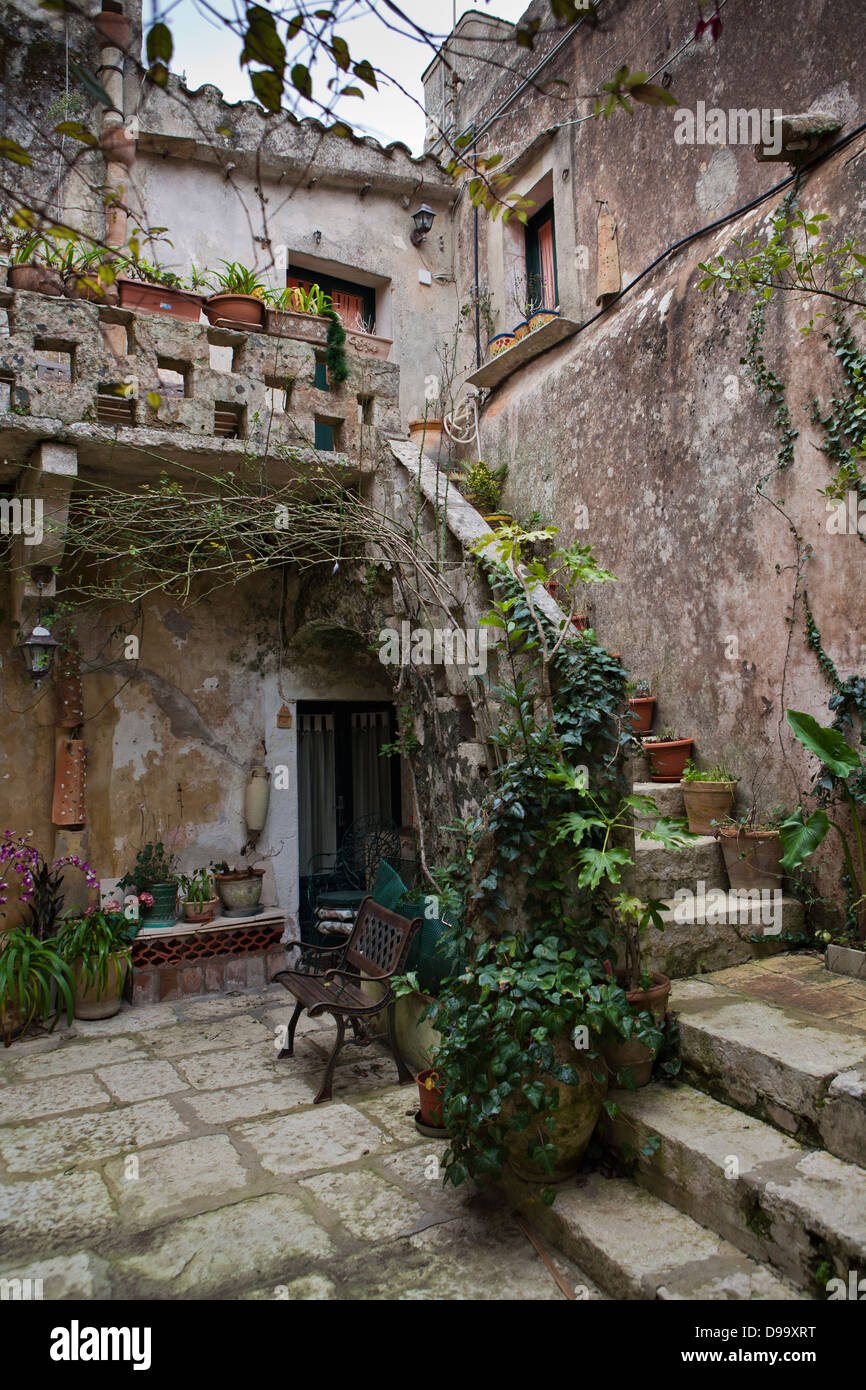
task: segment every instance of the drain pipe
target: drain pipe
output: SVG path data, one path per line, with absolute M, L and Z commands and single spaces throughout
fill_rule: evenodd
M 106 166 L 106 184 L 110 192 L 106 202 L 104 242 L 108 248 L 118 249 L 126 244 L 128 233 L 128 216 L 127 211 L 130 172 L 136 156 L 136 139 L 124 124 L 124 56 L 129 47 L 132 34 L 132 22 L 120 11 L 104 9 L 94 20 L 100 47 L 100 61 L 97 75 L 111 103 L 103 112 L 100 143 Z M 110 350 L 119 356 L 125 356 L 127 343 L 124 325 L 103 323 L 103 335 Z M 105 298 L 116 303 L 118 295 L 116 285 L 106 288 Z

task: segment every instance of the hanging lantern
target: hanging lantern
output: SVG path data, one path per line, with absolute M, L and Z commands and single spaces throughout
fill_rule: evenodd
M 410 236 L 413 245 L 418 245 L 424 240 L 431 229 L 435 215 L 434 211 L 428 204 L 422 204 L 412 217 L 415 227 Z
M 37 622 L 30 635 L 19 645 L 27 672 L 34 681 L 37 688 L 50 673 L 53 665 L 55 651 L 60 645 L 47 628 Z

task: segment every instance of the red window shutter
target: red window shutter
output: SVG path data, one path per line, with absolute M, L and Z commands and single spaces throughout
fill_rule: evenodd
M 551 309 L 556 308 L 556 285 L 554 251 L 554 227 L 552 219 L 538 228 L 538 239 L 542 276 L 542 308 Z

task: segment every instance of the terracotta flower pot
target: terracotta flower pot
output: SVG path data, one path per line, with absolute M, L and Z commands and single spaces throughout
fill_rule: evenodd
M 609 1073 L 611 1086 L 615 1086 L 618 1072 L 626 1067 L 630 1067 L 636 1087 L 646 1086 L 650 1081 L 654 1054 L 650 1048 L 635 1039 L 607 1044 L 602 1050 Z M 627 998 L 635 1015 L 649 1011 L 657 1022 L 662 1022 L 665 1018 L 671 987 L 671 979 L 660 973 L 653 973 L 653 986 L 648 990 L 627 990 Z M 617 982 L 624 986 L 624 973 L 617 971 Z
M 199 322 L 204 297 L 194 292 L 175 289 L 118 276 L 117 284 L 119 290 L 121 307 L 165 314 L 187 321 Z
M 193 922 L 205 923 L 213 920 L 219 907 L 219 898 L 215 897 L 203 903 L 185 901 L 183 905 L 184 921 Z
M 783 876 L 781 865 L 783 850 L 778 830 L 744 830 L 737 827 L 721 827 L 717 832 L 719 836 L 731 889 L 781 889 Z
M 690 738 L 671 741 L 646 742 L 644 746 L 652 767 L 651 781 L 670 783 L 680 781 L 687 761 L 690 758 L 694 740 Z
M 66 295 L 70 298 L 84 300 L 88 302 L 104 304 L 110 302 L 117 302 L 118 294 L 116 286 L 105 284 L 97 279 L 96 269 L 82 273 L 78 272 L 72 272 L 66 276 L 65 283 Z
M 106 987 L 103 993 L 100 989 L 98 981 L 87 987 L 83 981 L 84 972 L 81 961 L 75 961 L 74 970 L 76 991 L 74 1009 L 74 1016 L 79 1019 L 92 1020 L 112 1017 L 120 1011 L 127 970 L 126 961 L 116 956 L 109 960 Z
M 127 48 L 131 39 L 132 28 L 130 20 L 123 14 L 111 11 L 103 11 L 94 18 L 94 26 L 103 46 L 113 46 L 123 50 Z
M 574 614 L 572 617 L 572 624 L 581 632 L 588 630 L 590 626 L 590 617 L 586 614 Z
M 266 307 L 263 301 L 256 296 L 230 293 L 218 293 L 210 296 L 204 301 L 204 313 L 210 323 L 240 329 L 260 331 L 264 328 Z
M 716 827 L 711 822 L 720 822 L 730 815 L 734 803 L 735 785 L 734 781 L 720 781 L 716 782 L 683 780 L 681 786 L 689 829 L 694 834 L 707 835 L 712 834 Z
M 546 1184 L 562 1181 L 579 1168 L 581 1160 L 598 1121 L 608 1086 L 602 1057 L 590 1058 L 575 1049 L 570 1037 L 559 1037 L 554 1042 L 554 1057 L 557 1064 L 570 1064 L 580 1076 L 579 1084 L 571 1085 L 555 1080 L 551 1074 L 543 1073 L 534 1078 L 541 1081 L 547 1093 L 556 1087 L 559 1093 L 559 1104 L 553 1115 L 555 1122 L 552 1131 L 545 1124 L 547 1114 L 538 1125 L 522 1130 L 506 1130 L 504 1140 L 510 1167 L 524 1180 Z M 552 1138 L 557 1150 L 554 1174 L 548 1174 L 527 1152 L 530 1140 L 540 1136 Z M 502 1108 L 502 1120 L 509 1120 L 515 1106 L 508 1098 Z
M 444 434 L 444 427 L 441 419 L 431 417 L 425 420 L 421 419 L 413 419 L 409 421 L 408 429 L 410 442 L 416 447 L 427 455 L 436 456 L 441 452 L 447 452 L 448 446 L 447 438 Z
M 630 698 L 628 703 L 631 711 L 635 734 L 648 733 L 652 725 L 656 701 L 656 697 L 638 697 Z
M 10 288 L 60 297 L 64 295 L 64 284 L 62 275 L 55 268 L 34 263 L 9 266 L 7 274 L 7 283 Z
M 514 333 L 509 332 L 496 335 L 492 338 L 488 340 L 488 349 L 491 360 L 515 344 L 516 338 Z
M 425 1069 L 418 1073 L 415 1079 L 419 1086 L 420 1112 L 422 1123 L 434 1128 L 444 1128 L 443 1105 L 444 1089 L 436 1085 L 437 1075 L 435 1069 Z

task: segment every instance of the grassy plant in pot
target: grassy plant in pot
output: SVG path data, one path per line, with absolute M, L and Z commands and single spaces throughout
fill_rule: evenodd
M 225 269 L 221 272 L 213 272 L 213 284 L 215 291 L 204 302 L 204 313 L 211 324 L 240 329 L 264 330 L 267 288 L 257 272 L 236 262 L 221 261 Z
M 737 779 L 731 775 L 723 763 L 709 769 L 698 769 L 690 758 L 684 768 L 681 786 L 690 833 L 707 836 L 713 833 L 717 825 L 729 818 L 733 808 Z
M 647 680 L 641 679 L 634 684 L 634 693 L 628 701 L 636 734 L 648 734 L 651 729 L 656 701 L 654 696 L 650 695 L 650 685 Z
M 167 928 L 173 926 L 177 919 L 177 905 L 178 879 L 176 871 L 176 855 L 168 852 L 162 841 L 148 842 L 137 854 L 135 867 L 120 880 L 120 887 L 137 891 L 140 901 L 140 920 L 142 926 L 150 928 Z
M 219 898 L 214 893 L 210 871 L 205 866 L 195 871 L 190 875 L 180 875 L 180 895 L 183 903 L 184 919 L 189 922 L 207 923 L 213 919 L 219 906 Z
M 64 919 L 57 937 L 58 950 L 73 972 L 75 987 L 74 1013 L 76 1018 L 93 1020 L 111 1017 L 120 1011 L 126 978 L 131 964 L 131 954 L 129 942 L 130 924 L 121 910 L 90 909 L 82 914 L 70 914 Z
M 755 803 L 741 816 L 727 818 L 726 822 L 713 827 L 713 833 L 720 842 L 731 890 L 750 889 L 778 889 L 782 887 L 783 870 L 781 864 L 783 853 L 779 827 L 785 815 L 784 808 L 777 808 L 767 816 L 760 816 Z
M 651 781 L 666 783 L 679 782 L 682 778 L 686 762 L 692 756 L 693 738 L 680 738 L 672 729 L 666 728 L 658 735 L 646 737 L 644 741 L 644 747 L 651 764 Z
M 495 529 L 503 525 L 511 525 L 512 519 L 508 514 L 500 513 L 498 508 L 507 471 L 507 464 L 491 471 L 482 459 L 467 468 L 455 471 L 452 476 L 464 498 L 471 503 Z
M 71 968 L 58 951 L 56 939 L 41 940 L 31 932 L 21 927 L 14 927 L 0 936 L 0 1030 L 4 1046 L 8 1047 L 16 1036 L 22 1036 L 32 1024 L 49 1021 L 52 1030 L 61 1014 L 71 1023 L 74 1009 L 74 983 Z

